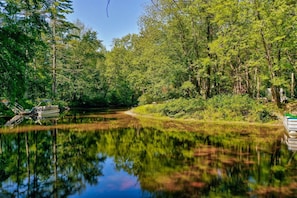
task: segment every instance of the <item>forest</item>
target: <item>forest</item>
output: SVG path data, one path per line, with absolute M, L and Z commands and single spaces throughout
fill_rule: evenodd
M 98 37 L 99 33 L 87 28 L 81 21 L 72 22 L 67 20 L 67 14 L 73 12 L 72 0 L 7 0 L 0 2 L 0 96 L 19 103 L 25 106 L 45 98 L 72 106 L 130 106 L 165 101 L 170 99 L 185 98 L 189 99 L 200 97 L 206 99 L 219 95 L 247 95 L 255 99 L 267 97 L 267 88 L 271 88 L 272 99 L 279 107 L 281 102 L 280 93 L 282 88 L 290 99 L 295 97 L 295 80 L 297 65 L 297 1 L 292 0 L 153 0 L 145 6 L 145 12 L 139 19 L 139 33 L 127 35 L 121 38 L 115 38 L 111 49 L 107 50 Z

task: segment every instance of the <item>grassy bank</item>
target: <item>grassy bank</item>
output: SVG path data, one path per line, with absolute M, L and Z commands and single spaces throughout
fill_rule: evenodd
M 219 95 L 221 96 L 216 96 L 207 100 L 200 98 L 190 99 L 186 99 L 182 98 L 171 100 L 158 104 L 149 104 L 136 107 L 132 111 L 137 114 L 145 115 L 149 115 L 157 117 L 165 117 L 186 119 L 190 119 L 206 121 L 231 121 L 261 123 L 275 123 L 279 121 L 277 115 L 280 110 L 272 103 L 262 103 L 251 98 L 247 96 L 237 95 Z

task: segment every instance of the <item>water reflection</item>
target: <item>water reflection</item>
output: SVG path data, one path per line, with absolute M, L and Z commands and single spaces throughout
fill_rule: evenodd
M 123 170 L 118 170 L 115 168 L 115 164 L 113 160 L 113 158 L 106 158 L 106 159 L 103 166 L 102 172 L 104 176 L 100 177 L 100 182 L 98 185 L 90 186 L 92 185 L 87 185 L 87 190 L 79 194 L 77 194 L 70 196 L 71 198 L 80 197 L 87 197 L 85 198 L 94 197 L 123 197 L 136 198 L 141 197 L 145 194 L 144 193 L 140 191 L 139 181 L 138 183 L 137 178 L 136 176 L 130 175 L 126 172 Z
M 100 156 L 94 150 L 92 153 L 92 149 L 96 144 L 96 142 L 90 141 L 84 135 L 76 136 L 70 136 L 64 133 L 60 133 L 56 130 L 50 131 L 12 134 L 6 135 L 2 134 L 0 139 L 1 143 L 1 170 L 0 174 L 1 190 L 1 195 L 5 197 L 64 197 L 71 194 L 82 191 L 87 183 L 94 185 L 98 184 L 98 176 L 102 175 L 101 171 L 102 167 L 101 163 L 105 160 L 105 156 Z M 81 143 L 88 140 L 88 149 Z
M 16 115 L 9 120 L 4 124 L 4 127 L 15 127 L 19 125 L 26 120 L 30 120 L 33 121 L 34 124 L 38 124 L 42 125 L 42 124 L 47 122 L 50 121 L 58 120 L 60 115 L 59 113 L 54 113 L 47 115 L 43 116 L 39 115 L 32 115 L 28 116 L 24 115 Z
M 77 113 L 76 115 L 72 114 L 56 121 L 57 127 L 39 131 L 32 129 L 25 133 L 0 134 L 0 196 L 13 197 L 93 197 L 97 196 L 108 197 L 174 197 L 216 197 L 249 196 L 288 197 L 296 195 L 297 174 L 297 159 L 292 149 L 288 149 L 287 145 L 281 143 L 283 132 L 283 128 L 247 127 L 223 127 L 188 123 L 184 124 L 167 121 L 157 124 L 151 119 L 144 121 L 140 121 L 122 114 L 93 114 Z M 65 127 L 66 121 L 75 118 L 80 121 L 73 126 Z M 84 122 L 89 124 L 77 124 Z

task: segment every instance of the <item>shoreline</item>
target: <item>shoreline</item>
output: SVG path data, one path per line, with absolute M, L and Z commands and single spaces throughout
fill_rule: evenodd
M 191 118 L 172 118 L 164 116 L 155 116 L 151 114 L 140 114 L 133 112 L 133 109 L 127 111 L 125 111 L 124 114 L 134 117 L 143 118 L 148 119 L 148 118 L 156 120 L 167 121 L 187 122 L 190 123 L 207 123 L 221 125 L 243 125 L 254 126 L 273 127 L 282 127 L 283 125 L 282 119 L 283 119 L 279 114 L 278 116 L 278 120 L 274 123 L 263 123 L 257 122 L 237 121 L 233 121 L 213 120 L 202 120 Z

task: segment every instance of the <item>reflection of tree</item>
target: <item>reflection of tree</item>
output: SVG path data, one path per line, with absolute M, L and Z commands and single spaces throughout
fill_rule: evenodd
M 52 157 L 53 171 L 54 179 L 53 190 L 53 194 L 55 198 L 59 197 L 57 196 L 58 192 L 58 188 L 57 184 L 58 180 L 57 165 L 58 167 L 57 160 L 57 135 L 58 129 L 54 129 L 51 131 L 52 141 Z
M 97 147 L 96 138 L 93 133 L 79 133 L 72 132 L 68 133 L 61 133 L 58 139 L 61 148 L 59 154 L 59 161 L 61 178 L 61 182 L 69 187 L 69 189 L 75 189 L 80 192 L 85 187 L 84 184 L 88 183 L 94 185 L 98 183 L 98 176 L 102 176 L 101 169 L 103 168 L 101 163 L 105 160 L 105 156 L 99 156 L 97 153 Z M 71 184 L 74 180 L 78 181 L 74 185 Z M 82 185 L 76 185 L 80 183 Z M 79 190 L 78 187 L 82 187 Z
M 261 188 L 265 188 L 265 193 L 272 196 L 276 195 L 276 190 L 281 185 L 285 186 L 294 178 L 286 176 L 291 174 L 286 172 L 281 172 L 286 165 L 283 158 L 289 160 L 289 155 L 287 150 L 282 149 L 278 137 L 267 141 L 267 136 L 255 136 L 246 132 L 242 134 L 239 132 L 228 132 L 213 134 L 204 133 L 172 132 L 158 130 L 151 128 L 136 129 L 131 128 L 129 129 L 116 129 L 110 132 L 102 132 L 98 145 L 99 151 L 108 155 L 114 157 L 117 169 L 122 169 L 132 175 L 137 176 L 143 189 L 153 193 L 156 197 L 171 196 L 187 197 L 204 196 L 236 196 L 253 194 L 257 195 L 261 195 Z M 292 195 L 287 191 L 282 191 L 281 195 Z M 284 181 L 279 181 L 281 174 Z M 295 160 L 294 165 L 297 164 Z
M 92 138 L 92 135 L 85 133 L 77 133 L 69 132 L 65 133 L 56 129 L 51 130 L 53 131 L 11 134 L 1 135 L 1 143 L 2 153 L 0 157 L 0 197 L 4 196 L 13 197 L 64 197 L 83 190 L 87 183 L 92 185 L 97 183 L 102 169 L 101 163 L 105 160 L 105 156 L 97 156 L 96 141 L 85 141 Z
M 0 135 L 0 144 L 2 153 L 0 157 L 0 195 L 17 196 L 17 195 L 30 197 L 37 195 L 44 197 L 64 197 L 84 190 L 87 184 L 94 185 L 98 183 L 102 168 L 102 163 L 107 155 L 113 158 L 117 168 L 137 177 L 144 192 L 156 197 L 227 197 L 245 195 L 293 196 L 296 191 L 294 185 L 297 181 L 295 176 L 297 161 L 288 150 L 281 145 L 278 136 L 268 139 L 267 135 L 255 136 L 246 132 L 226 132 L 222 133 L 217 129 L 218 133 L 208 132 L 199 133 L 193 132 L 173 132 L 152 128 L 122 128 L 79 133 L 74 128 L 67 131 L 55 129 L 44 132 L 38 132 Z

